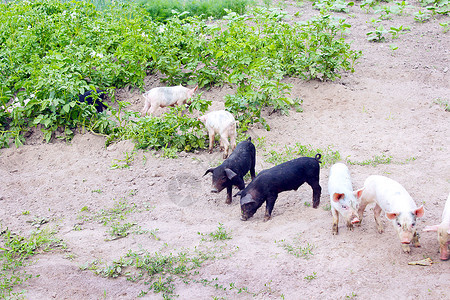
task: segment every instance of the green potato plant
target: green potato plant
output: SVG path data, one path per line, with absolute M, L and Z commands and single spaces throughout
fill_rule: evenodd
M 21 1 L 0 3 L 0 70 L 0 105 L 7 109 L 0 109 L 0 147 L 8 147 L 13 140 L 17 147 L 25 143 L 25 135 L 34 127 L 40 129 L 47 143 L 56 137 L 70 140 L 79 129 L 107 136 L 106 143 L 128 138 L 136 141 L 136 148 L 164 149 L 172 157 L 175 151 L 188 151 L 204 148 L 205 134 L 196 120 L 174 109 L 161 118 L 141 118 L 126 108 L 128 103 L 116 100 L 114 90 L 127 86 L 143 87 L 143 81 L 146 76 L 158 71 L 163 75 L 162 81 L 168 85 L 189 84 L 207 88 L 226 84 L 237 87 L 236 93 L 226 97 L 226 109 L 232 112 L 241 123 L 241 131 L 247 130 L 251 124 L 259 123 L 270 129 L 263 117 L 264 110 L 288 113 L 290 109 L 299 107 L 299 100 L 289 98 L 291 86 L 282 82 L 286 76 L 308 79 L 334 80 L 341 72 L 354 71 L 354 64 L 362 52 L 353 50 L 345 40 L 345 33 L 350 26 L 345 20 L 332 17 L 326 8 L 322 8 L 319 15 L 308 21 L 295 23 L 285 22 L 285 14 L 278 9 L 259 7 L 248 8 L 250 14 L 242 15 L 243 9 L 226 10 L 221 23 L 213 22 L 191 14 L 175 13 L 161 22 L 155 20 L 145 6 L 130 2 L 115 2 L 110 5 L 82 1 L 62 2 L 55 0 L 38 0 L 31 2 Z M 96 88 L 107 89 L 110 97 L 109 112 L 97 113 L 93 106 L 77 102 L 78 95 Z M 196 102 L 189 111 L 197 110 L 204 112 L 207 104 Z M 9 110 L 15 97 L 20 105 Z

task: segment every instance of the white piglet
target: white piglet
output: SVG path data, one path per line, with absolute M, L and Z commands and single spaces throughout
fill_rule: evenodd
M 378 175 L 372 175 L 365 180 L 364 187 L 357 191 L 357 196 L 360 201 L 358 212 L 360 220 L 362 221 L 363 213 L 366 206 L 370 203 L 375 202 L 374 215 L 379 234 L 383 232 L 383 226 L 380 217 L 381 211 L 384 211 L 387 218 L 392 221 L 393 226 L 397 232 L 400 239 L 402 248 L 404 252 L 409 253 L 410 249 L 409 244 L 411 243 L 416 247 L 420 247 L 419 238 L 415 228 L 416 224 L 416 218 L 424 216 L 424 210 L 423 206 L 417 207 L 413 199 L 401 184 L 389 178 Z
M 329 176 L 328 189 L 330 196 L 331 212 L 332 210 L 333 219 L 332 234 L 338 234 L 339 214 L 343 216 L 346 222 L 348 229 L 353 230 L 353 224 L 356 224 L 360 222 L 357 214 L 358 204 L 356 195 L 353 191 L 350 173 L 348 167 L 342 163 L 336 163 L 331 167 Z
M 450 192 L 447 199 L 442 216 L 442 220 L 440 224 L 431 226 L 426 226 L 423 231 L 438 231 L 438 239 L 440 246 L 440 260 L 446 260 L 450 259 L 450 254 L 448 248 L 450 231 Z
M 217 111 L 213 111 L 209 113 L 199 117 L 199 121 L 203 122 L 208 131 L 209 139 L 209 152 L 212 153 L 215 138 L 215 134 L 220 134 L 220 145 L 224 152 L 223 158 L 227 158 L 229 149 L 230 148 L 230 154 L 236 146 L 236 122 L 232 114 L 227 111 L 223 110 L 219 110 Z M 228 138 L 230 138 L 230 142 L 228 142 Z
M 157 87 L 152 89 L 148 91 L 143 94 L 145 101 L 144 107 L 142 111 L 142 116 L 145 116 L 148 112 L 151 116 L 155 112 L 157 108 L 170 106 L 181 105 L 185 104 L 191 98 L 198 87 L 198 84 L 195 88 L 191 89 L 182 86 L 164 87 Z

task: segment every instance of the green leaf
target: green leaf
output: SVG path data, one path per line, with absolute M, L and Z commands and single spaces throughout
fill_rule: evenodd
M 62 110 L 64 113 L 68 113 L 70 111 L 70 107 L 71 107 L 70 103 L 68 103 L 64 105 L 62 109 Z

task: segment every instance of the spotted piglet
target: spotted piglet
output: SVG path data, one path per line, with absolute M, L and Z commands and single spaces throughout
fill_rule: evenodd
M 169 106 L 182 105 L 186 103 L 191 98 L 198 87 L 198 85 L 192 89 L 187 88 L 182 86 L 164 87 L 157 87 L 152 89 L 148 91 L 143 94 L 145 101 L 144 107 L 142 111 L 142 116 L 146 116 L 148 112 L 151 116 L 159 107 L 165 107 Z

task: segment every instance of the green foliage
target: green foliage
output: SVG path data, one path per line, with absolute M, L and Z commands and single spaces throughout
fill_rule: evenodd
M 196 280 L 192 280 L 195 282 L 200 283 L 204 286 L 208 286 L 213 287 L 218 290 L 222 290 L 225 291 L 229 290 L 230 291 L 234 290 L 237 294 L 241 294 L 244 293 L 249 294 L 255 297 L 255 296 L 259 295 L 257 293 L 253 293 L 249 291 L 247 287 L 237 287 L 235 283 L 233 282 L 229 283 L 228 286 L 218 283 L 219 279 L 217 277 L 211 280 L 206 279 Z M 214 297 L 214 299 L 226 299 L 224 298 L 220 298 Z
M 312 6 L 316 9 L 325 9 L 338 12 L 346 12 L 346 14 L 349 10 L 348 7 L 352 7 L 355 3 L 352 1 L 346 2 L 348 1 L 342 0 L 315 0 Z
M 353 291 L 350 295 L 346 295 L 345 298 L 346 299 L 355 299 L 359 296 L 354 292 Z
M 423 23 L 427 21 L 431 18 L 431 13 L 427 11 L 419 10 L 418 11 L 414 13 L 414 19 L 416 22 Z
M 397 39 L 399 36 L 399 34 L 404 34 L 406 30 L 407 31 L 411 30 L 410 29 L 409 27 L 403 27 L 403 25 L 402 25 L 398 27 L 391 26 L 389 32 L 392 36 L 392 39 Z
M 351 165 L 355 165 L 366 166 L 368 165 L 375 166 L 382 164 L 390 164 L 392 161 L 392 156 L 387 156 L 383 153 L 382 155 L 374 155 L 372 159 L 368 159 L 363 161 L 353 161 L 347 158 L 347 163 Z
M 403 0 L 404 1 L 394 1 L 394 2 L 396 6 L 396 13 L 399 15 L 404 15 L 406 12 L 406 10 L 411 8 L 412 7 L 408 2 Z
M 381 0 L 365 0 L 361 2 L 360 7 L 368 13 L 372 8 L 375 14 L 379 14 L 379 19 L 391 19 L 393 15 L 404 15 L 408 9 L 412 7 L 408 2 L 403 0 L 401 1 L 384 1 L 387 2 L 392 2 L 388 5 L 380 5 Z
M 301 26 L 299 34 L 302 40 L 307 41 L 304 56 L 297 57 L 297 61 L 292 61 L 293 65 L 286 74 L 288 75 L 300 76 L 301 78 L 310 79 L 320 78 L 321 79 L 333 79 L 340 77 L 339 72 L 344 71 L 354 71 L 354 63 L 361 55 L 361 51 L 351 50 L 350 45 L 345 42 L 344 35 L 347 29 L 352 26 L 345 22 L 345 19 L 336 19 L 326 12 L 322 10 L 319 15 Z
M 119 221 L 124 220 L 127 215 L 132 213 L 137 210 L 137 205 L 133 203 L 129 203 L 126 198 L 122 198 L 115 202 L 112 208 L 104 209 L 99 210 L 101 211 L 95 212 L 90 212 L 86 206 L 81 209 L 82 215 L 79 216 L 79 219 L 86 221 L 96 221 L 105 225 L 111 223 L 115 223 Z
M 442 22 L 444 23 L 439 23 L 439 25 L 443 27 L 443 32 L 445 33 L 449 31 L 450 27 L 449 28 L 449 23 L 446 23 Z
M 150 117 L 140 118 L 136 120 L 131 120 L 128 126 L 124 127 L 122 132 L 117 135 L 121 139 L 130 139 L 134 141 L 137 149 L 144 149 L 149 148 L 158 150 L 160 149 L 173 148 L 179 151 L 190 151 L 199 148 L 204 148 L 206 144 L 206 140 L 205 131 L 202 123 L 198 120 L 182 113 L 183 107 L 172 107 L 169 112 L 164 114 L 161 118 L 157 117 Z M 169 152 L 165 154 L 171 154 Z
M 312 280 L 317 278 L 316 272 L 312 272 L 314 273 L 312 275 L 308 275 L 303 278 L 307 280 L 308 280 L 308 282 L 312 281 Z
M 327 211 L 331 211 L 331 204 L 329 203 L 327 203 L 323 205 L 323 210 Z
M 204 236 L 209 236 L 210 240 L 215 241 L 222 241 L 227 240 L 232 238 L 231 235 L 231 233 L 227 232 L 222 223 L 219 223 L 218 229 L 214 232 L 208 233 L 210 234 L 205 234 L 198 232 L 199 235 Z M 203 237 L 202 240 L 205 240 Z
M 450 1 L 448 0 L 420 0 L 421 5 L 426 9 L 432 14 L 447 15 L 450 13 Z
M 444 109 L 446 112 L 450 112 L 450 106 L 449 101 L 438 98 L 433 102 L 439 105 L 444 108 Z
M 274 241 L 277 245 L 285 250 L 290 254 L 296 256 L 294 257 L 300 258 L 309 259 L 311 255 L 313 255 L 312 251 L 314 248 L 313 244 L 308 243 L 304 246 L 301 245 L 304 244 L 301 240 L 301 238 L 299 234 L 298 236 L 294 238 L 293 243 L 293 244 L 287 242 L 283 239 L 284 240 Z
M 380 0 L 364 0 L 362 1 L 361 2 L 360 7 L 366 11 L 367 14 L 370 10 L 371 9 L 375 8 L 380 2 Z
M 188 1 L 180 0 L 139 0 L 138 3 L 144 7 L 149 13 L 152 19 L 159 21 L 166 21 L 177 13 L 186 12 L 182 17 L 185 18 L 188 16 L 199 16 L 203 18 L 213 17 L 216 18 L 221 18 L 227 14 L 227 10 L 235 12 L 242 15 L 251 2 L 248 0 L 192 0 Z
M 113 222 L 110 226 L 108 233 L 111 236 L 106 239 L 106 241 L 109 241 L 114 240 L 128 236 L 130 234 L 150 234 L 155 240 L 159 240 L 159 239 L 156 235 L 158 229 L 155 229 L 150 231 L 141 229 L 141 226 L 137 226 L 137 224 L 128 222 L 127 223 Z
M 312 145 L 304 145 L 297 143 L 293 146 L 284 146 L 284 150 L 280 151 L 271 150 L 265 154 L 265 161 L 272 163 L 276 165 L 296 158 L 304 156 L 309 157 L 314 157 L 319 152 L 322 156 L 320 160 L 322 161 L 321 167 L 329 166 L 337 162 L 341 159 L 340 153 L 338 151 L 334 151 L 329 145 L 327 149 L 314 149 Z
M 379 25 L 379 26 L 374 29 L 374 30 L 367 33 L 366 32 L 367 38 L 367 40 L 373 42 L 383 42 L 386 40 L 386 36 L 385 36 L 388 32 L 389 31 L 385 29 L 383 25 Z
M 367 40 L 373 42 L 383 42 L 387 40 L 387 34 L 391 34 L 391 38 L 393 39 L 397 39 L 398 38 L 400 34 L 404 34 L 406 30 L 407 31 L 411 30 L 410 29 L 409 27 L 403 27 L 403 25 L 402 25 L 398 27 L 391 26 L 390 29 L 385 29 L 383 25 L 380 25 L 373 29 L 375 30 L 366 33 L 367 37 Z M 372 20 L 374 27 L 375 27 L 377 23 L 381 22 L 380 18 L 375 20 Z
M 82 214 L 78 218 L 88 222 L 93 221 L 99 222 L 105 226 L 109 226 L 107 232 L 109 236 L 106 240 L 110 241 L 125 237 L 131 234 L 150 234 L 155 240 L 159 240 L 156 234 L 159 229 L 148 230 L 144 230 L 135 223 L 129 222 L 121 222 L 126 220 L 128 215 L 136 212 L 143 211 L 136 204 L 128 202 L 126 198 L 122 198 L 115 202 L 112 208 L 102 209 L 97 212 L 90 212 L 87 206 L 84 206 L 81 210 Z M 147 207 L 143 210 L 149 210 Z
M 28 259 L 38 253 L 40 250 L 45 251 L 49 251 L 61 245 L 61 240 L 54 237 L 55 232 L 48 228 L 35 230 L 28 238 L 15 234 L 8 229 L 1 231 L 0 236 L 3 239 L 0 243 L 0 262 L 1 266 L 0 271 L 0 298 L 8 299 L 18 297 L 21 293 L 12 293 L 13 287 L 21 284 L 32 277 L 32 275 L 18 269 L 28 264 Z
M 374 9 L 374 13 L 379 14 L 379 19 L 385 20 L 392 19 L 392 14 L 397 14 L 398 9 L 394 6 L 386 5 L 382 5 L 380 6 L 376 6 Z
M 205 262 L 216 258 L 215 253 L 224 249 L 215 247 L 203 251 L 198 248 L 194 250 L 186 250 L 176 253 L 169 252 L 163 253 L 162 251 L 153 253 L 143 249 L 139 251 L 135 251 L 129 250 L 127 254 L 114 261 L 110 264 L 106 264 L 100 261 L 96 260 L 81 267 L 82 270 L 91 270 L 100 276 L 115 278 L 120 276 L 124 276 L 130 281 L 135 282 L 139 281 L 149 286 L 148 290 L 142 290 L 138 296 L 143 296 L 152 291 L 155 293 L 161 293 L 164 299 L 173 299 L 178 296 L 175 293 L 175 284 L 177 279 L 181 279 L 187 284 L 191 282 L 199 282 L 191 278 L 193 274 L 197 274 L 195 270 L 201 267 Z
M 381 0 L 363 0 L 359 6 L 368 13 L 372 8 L 374 13 L 379 14 L 378 19 L 392 19 L 394 15 L 403 15 L 408 14 L 410 9 L 413 8 L 407 1 L 394 1 L 388 4 L 384 5 L 380 5 Z M 420 0 L 419 2 L 423 8 L 413 12 L 415 22 L 424 22 L 429 20 L 435 15 L 448 15 L 450 11 L 450 0 Z
M 115 159 L 110 168 L 111 169 L 119 169 L 130 168 L 131 166 L 131 164 L 134 160 L 134 156 L 135 152 L 132 152 L 131 154 L 127 152 L 124 152 L 125 156 L 125 158 L 123 159 Z
M 138 148 L 170 148 L 187 151 L 205 146 L 199 135 L 199 123 L 174 111 L 162 118 L 137 120 L 137 114 L 125 111 L 126 102 L 115 101 L 114 89 L 129 85 L 141 87 L 147 74 L 160 70 L 168 85 L 197 84 L 201 87 L 228 84 L 237 86 L 237 93 L 227 98 L 227 109 L 234 112 L 242 123 L 242 131 L 251 123 L 260 122 L 269 129 L 260 112 L 266 108 L 287 114 L 291 107 L 298 107 L 300 100 L 288 98 L 291 86 L 280 81 L 288 75 L 308 79 L 334 79 L 340 76 L 340 72 L 353 71 L 354 63 L 362 53 L 352 50 L 344 38 L 345 31 L 351 26 L 342 19 L 335 19 L 323 8 L 318 16 L 306 22 L 292 24 L 284 21 L 285 14 L 276 9 L 256 8 L 248 15 L 240 15 L 229 10 L 222 23 L 214 23 L 181 13 L 171 16 L 164 24 L 153 21 L 147 10 L 131 2 L 115 2 L 99 9 L 91 2 L 80 1 L 62 2 L 55 0 L 38 0 L 33 2 L 11 2 L 0 5 L 0 69 L 0 104 L 9 108 L 14 101 L 18 103 L 12 113 L 0 110 L 0 147 L 7 147 L 12 139 L 18 147 L 25 141 L 23 134 L 34 126 L 40 127 L 48 143 L 59 132 L 61 138 L 71 139 L 77 127 L 109 136 L 108 142 L 125 138 L 136 139 Z M 97 113 L 93 106 L 77 102 L 77 96 L 89 89 L 107 88 L 111 98 L 110 113 Z M 192 108 L 203 111 L 203 106 Z M 181 125 L 174 129 L 176 122 Z M 144 133 L 154 127 L 153 131 Z
M 0 102 L 5 105 L 14 94 L 22 105 L 11 113 L 1 112 L 0 117 L 2 123 L 1 140 L 2 146 L 7 146 L 10 138 L 14 138 L 16 145 L 23 144 L 23 132 L 34 126 L 40 126 L 44 134 L 44 139 L 48 142 L 57 128 L 62 128 L 65 137 L 69 138 L 73 137 L 73 129 L 79 127 L 105 134 L 109 134 L 114 123 L 103 114 L 98 114 L 92 106 L 77 101 L 77 96 L 87 90 L 96 87 L 130 84 L 136 84 L 145 77 L 148 57 L 144 61 L 141 56 L 152 51 L 145 51 L 135 43 L 134 53 L 129 52 L 123 56 L 123 45 L 129 43 L 131 38 L 128 30 L 137 20 L 127 18 L 125 5 L 118 5 L 100 14 L 90 2 L 63 2 L 48 0 L 30 2 L 20 1 L 0 5 L 0 21 L 2 28 L 0 32 L 0 68 L 2 72 L 0 78 L 1 91 Z M 29 98 L 28 104 L 23 103 Z

